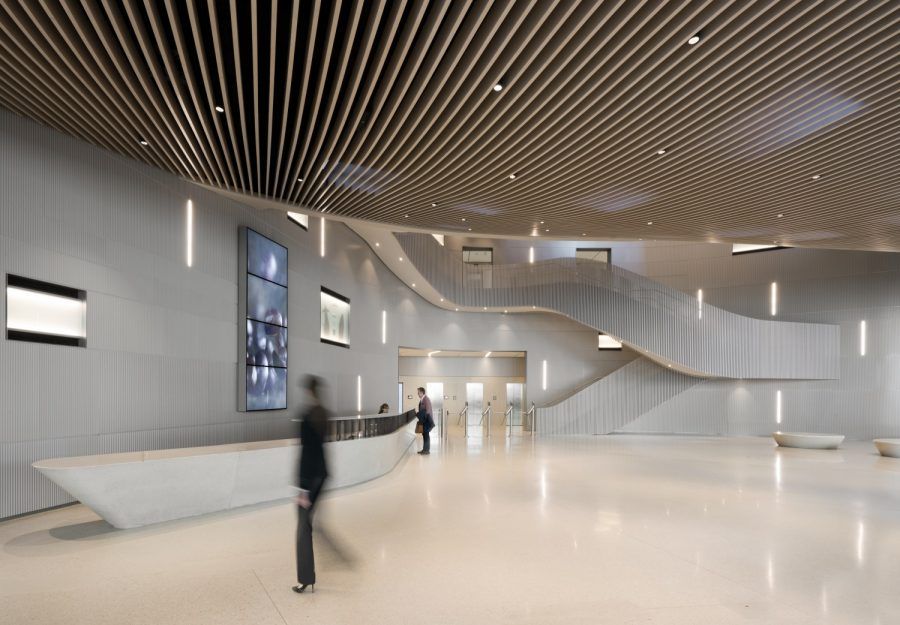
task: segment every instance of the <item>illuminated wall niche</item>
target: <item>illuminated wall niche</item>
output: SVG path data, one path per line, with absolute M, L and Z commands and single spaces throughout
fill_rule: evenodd
M 238 400 L 240 411 L 278 410 L 287 408 L 288 338 L 288 249 L 249 228 L 243 226 L 240 230 L 239 263 Z
M 86 347 L 86 291 L 24 277 L 8 274 L 6 289 L 6 339 L 70 346 Z

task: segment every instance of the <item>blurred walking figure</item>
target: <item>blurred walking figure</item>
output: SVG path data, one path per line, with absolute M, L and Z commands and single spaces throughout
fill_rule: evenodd
M 418 420 L 422 427 L 423 443 L 423 449 L 418 453 L 424 455 L 430 454 L 430 431 L 436 426 L 433 419 L 432 406 L 431 401 L 423 387 L 418 387 L 418 395 L 420 399 L 418 407 L 417 416 Z
M 294 592 L 303 593 L 309 586 L 313 591 L 316 579 L 313 549 L 312 524 L 315 507 L 328 475 L 324 446 L 329 414 L 322 404 L 323 383 L 318 377 L 310 375 L 305 380 L 304 385 L 307 396 L 307 408 L 300 422 L 299 433 L 301 444 L 297 476 L 299 491 L 296 501 L 298 505 L 298 522 L 296 542 L 297 560 L 297 585 L 293 587 Z
M 380 406 L 378 414 L 387 414 L 389 411 L 389 405 L 386 403 L 384 403 Z

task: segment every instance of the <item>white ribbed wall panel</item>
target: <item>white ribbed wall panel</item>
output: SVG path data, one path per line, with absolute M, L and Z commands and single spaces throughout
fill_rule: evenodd
M 704 305 L 702 318 L 698 317 L 696 297 L 615 266 L 572 258 L 559 258 L 528 264 L 473 266 L 464 264 L 459 256 L 441 246 L 431 236 L 413 233 L 398 233 L 396 237 L 409 260 L 429 283 L 447 300 L 463 307 L 492 309 L 537 307 L 558 312 L 588 326 L 615 336 L 640 351 L 644 351 L 699 375 L 728 378 L 833 379 L 839 376 L 840 332 L 836 325 L 765 320 L 739 315 L 712 305 Z
M 664 404 L 685 391 L 701 383 L 703 379 L 679 373 L 644 358 L 639 358 L 558 403 L 537 409 L 537 431 L 542 434 L 564 435 L 591 434 L 607 434 L 619 429 L 633 420 L 659 406 Z
M 0 109 L 0 276 L 13 273 L 77 287 L 88 291 L 88 349 L 0 341 L 0 518 L 72 501 L 30 467 L 32 461 L 53 457 L 273 439 L 294 435 L 290 418 L 301 408 L 295 381 L 306 372 L 322 375 L 330 384 L 330 406 L 338 414 L 356 414 L 356 380 L 363 376 L 363 412 L 375 412 L 382 402 L 396 403 L 398 346 L 469 350 L 487 349 L 540 353 L 554 364 L 560 393 L 603 375 L 634 358 L 634 352 L 597 353 L 595 331 L 553 315 L 468 315 L 464 317 L 432 306 L 398 280 L 358 236 L 339 223 L 328 223 L 326 259 L 319 257 L 319 220 L 312 220 L 309 233 L 288 222 L 282 212 L 256 210 L 144 165 L 106 152 Z M 237 235 L 240 224 L 250 226 L 290 247 L 290 378 L 287 411 L 244 413 L 236 411 Z M 351 350 L 319 343 L 319 291 L 324 284 L 352 299 Z M 194 207 L 193 267 L 185 263 L 185 203 L 191 197 Z M 381 310 L 387 310 L 387 344 L 381 342 Z M 5 319 L 5 298 L 0 297 L 0 318 Z M 541 400 L 539 385 L 528 396 Z M 529 379 L 539 380 L 534 371 L 529 360 Z

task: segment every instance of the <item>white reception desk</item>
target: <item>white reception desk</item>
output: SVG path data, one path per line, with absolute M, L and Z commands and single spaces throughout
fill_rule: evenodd
M 74 457 L 44 460 L 32 463 L 36 469 L 117 528 L 130 528 L 290 497 L 297 491 L 293 488 L 299 447 L 297 439 L 278 440 L 199 447 Z M 365 482 L 386 474 L 409 452 L 415 438 L 415 420 L 386 435 L 330 442 L 325 445 L 331 475 L 327 488 L 335 489 Z

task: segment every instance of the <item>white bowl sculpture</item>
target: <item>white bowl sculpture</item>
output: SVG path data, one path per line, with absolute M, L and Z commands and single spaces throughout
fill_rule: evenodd
M 879 452 L 882 456 L 896 458 L 900 458 L 900 438 L 894 438 L 890 439 L 875 439 L 873 442 Z
M 772 435 L 779 447 L 787 447 L 809 449 L 837 449 L 844 440 L 844 435 L 794 432 L 774 432 Z

